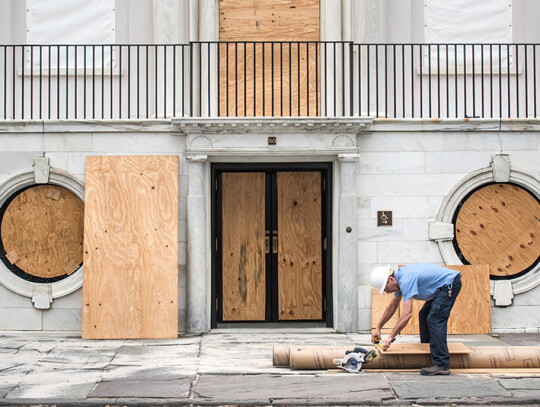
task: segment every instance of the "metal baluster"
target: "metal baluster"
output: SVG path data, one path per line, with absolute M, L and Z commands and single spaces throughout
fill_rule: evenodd
M 431 107 L 432 103 L 432 96 L 431 87 L 432 79 L 431 74 L 432 76 L 431 55 L 431 44 L 428 44 L 428 108 L 429 116 L 427 117 L 431 118 L 432 116 L 432 111 Z
M 414 45 L 412 44 L 410 45 L 411 63 L 411 117 L 414 118 L 414 105 L 415 107 L 414 98 Z M 420 78 L 420 84 L 421 82 L 421 76 Z M 421 49 L 421 45 L 419 48 Z
M 514 49 L 515 47 L 515 51 L 516 57 L 515 55 L 516 67 L 516 75 L 515 73 L 516 81 L 516 117 L 518 118 L 520 117 L 519 102 L 519 44 L 515 44 Z
M 475 92 L 476 88 L 475 84 L 476 80 L 475 81 L 476 76 L 475 65 L 475 45 L 473 44 L 471 45 L 472 51 L 472 97 L 473 113 L 473 117 L 476 117 L 476 108 L 475 110 L 476 104 L 476 99 Z
M 507 47 L 507 94 L 508 104 L 507 108 L 508 112 L 508 118 L 512 117 L 511 116 L 511 93 L 510 62 L 510 44 L 507 44 L 506 49 Z

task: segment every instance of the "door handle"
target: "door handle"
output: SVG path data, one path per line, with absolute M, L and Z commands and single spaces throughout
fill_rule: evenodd
M 278 253 L 278 249 L 277 244 L 278 238 L 277 236 L 273 236 L 272 247 L 273 245 L 273 253 L 276 254 Z
M 265 253 L 268 254 L 270 253 L 270 240 L 269 236 L 266 236 L 265 239 Z

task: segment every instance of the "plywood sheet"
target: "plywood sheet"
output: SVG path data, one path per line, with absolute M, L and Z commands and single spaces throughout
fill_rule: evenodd
M 391 300 L 394 294 L 383 293 L 382 295 L 379 295 L 379 290 L 373 286 L 372 290 L 371 315 L 371 328 L 375 329 L 377 324 L 381 317 L 386 307 Z M 382 333 L 386 334 L 390 334 L 397 321 L 399 317 L 399 311 L 396 312 L 381 331 Z
M 238 41 L 242 43 L 219 44 L 219 69 L 220 116 L 313 116 L 321 114 L 320 64 L 322 57 L 320 47 L 312 42 L 320 41 L 319 0 L 251 0 L 239 2 L 234 0 L 220 0 L 220 41 Z
M 4 248 L 8 255 L 8 259 L 19 268 L 30 275 L 43 278 L 51 278 L 69 274 L 79 268 L 83 260 L 83 245 L 84 207 L 82 200 L 72 192 L 62 187 L 51 185 L 38 185 L 25 190 L 16 196 L 9 204 L 2 219 L 1 231 Z M 70 272 L 65 272 L 67 266 Z
M 224 321 L 265 321 L 266 299 L 265 233 L 265 175 L 262 171 L 257 173 L 222 173 L 222 251 L 223 311 L 222 316 Z
M 458 214 L 456 221 L 456 238 L 460 249 L 464 256 L 470 264 L 486 264 L 490 266 L 492 275 L 499 276 L 513 276 L 527 269 L 537 261 L 540 243 L 540 203 L 528 192 L 519 186 L 501 183 L 486 186 L 476 191 L 465 201 Z
M 489 273 L 490 267 L 485 265 L 471 266 L 465 265 L 447 266 L 462 273 L 462 289 L 457 299 L 448 322 L 448 332 L 451 334 L 487 334 L 492 332 L 491 327 L 491 306 L 489 282 Z
M 321 89 L 320 85 L 321 69 L 321 51 L 319 45 L 312 43 L 248 43 L 235 44 L 223 43 L 219 45 L 219 58 L 220 74 L 219 78 L 220 116 L 315 116 L 321 114 Z
M 278 199 L 278 230 L 279 234 L 278 253 L 279 320 L 322 320 L 322 230 L 321 207 L 321 172 L 278 172 L 277 177 Z
M 462 288 L 450 316 L 448 323 L 448 334 L 482 334 L 491 333 L 491 308 L 489 282 L 489 266 L 450 265 L 446 267 L 462 272 Z M 375 290 L 372 294 L 372 328 L 377 324 L 387 304 L 391 300 L 391 296 L 379 296 Z M 407 325 L 402 331 L 403 335 L 410 334 L 419 335 L 419 328 L 418 313 L 425 302 L 414 300 L 413 305 L 412 317 Z M 385 326 L 387 334 L 394 327 L 402 307 L 402 302 L 399 309 L 391 320 Z M 373 301 L 375 301 L 375 307 L 373 307 Z
M 219 0 L 219 6 L 220 22 L 219 20 L 220 41 L 320 41 L 320 26 L 319 19 L 320 11 L 319 0 L 244 0 L 240 2 L 236 0 Z
M 82 337 L 88 339 L 145 338 L 175 338 L 178 334 L 178 156 L 91 156 L 86 159 L 84 262 Z

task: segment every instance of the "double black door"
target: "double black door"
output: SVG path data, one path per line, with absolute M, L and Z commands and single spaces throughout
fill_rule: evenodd
M 322 321 L 327 318 L 328 288 L 328 245 L 329 178 L 330 166 L 324 163 L 305 167 L 291 166 L 268 168 L 261 166 L 240 167 L 231 165 L 214 166 L 213 173 L 215 189 L 213 210 L 215 247 L 213 255 L 215 312 L 212 322 L 271 321 Z

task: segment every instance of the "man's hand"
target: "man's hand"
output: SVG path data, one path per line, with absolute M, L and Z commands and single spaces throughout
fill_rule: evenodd
M 379 337 L 380 339 L 381 335 L 380 329 L 377 328 L 372 332 L 371 341 L 374 345 L 375 343 L 375 338 Z
M 390 346 L 393 341 L 396 339 L 391 336 L 389 336 L 381 342 L 382 349 L 386 351 Z

